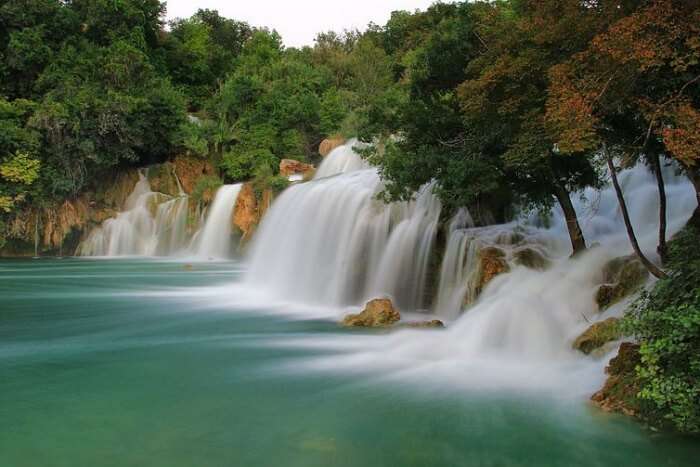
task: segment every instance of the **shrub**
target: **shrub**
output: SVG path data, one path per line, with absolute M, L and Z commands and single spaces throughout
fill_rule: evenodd
M 697 246 L 700 242 L 700 232 L 694 227 L 688 226 L 669 243 L 669 277 L 658 281 L 651 291 L 643 293 L 630 309 L 625 320 L 625 328 L 640 341 L 641 364 L 636 368 L 640 390 L 637 397 L 649 407 L 643 415 L 652 423 L 671 426 L 679 431 L 687 433 L 700 433 L 700 251 Z

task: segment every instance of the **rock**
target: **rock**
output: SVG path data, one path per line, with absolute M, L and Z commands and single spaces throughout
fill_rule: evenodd
M 638 290 L 644 284 L 648 277 L 648 271 L 635 256 L 629 256 L 625 257 L 618 257 L 608 262 L 603 269 L 603 283 L 596 292 L 596 301 L 599 305 L 599 309 L 603 310 Z
M 291 159 L 281 159 L 279 167 L 279 174 L 282 176 L 287 178 L 294 175 L 302 175 L 305 179 L 310 173 L 311 175 L 315 171 L 315 167 L 311 164 L 303 163 L 297 160 Z
M 183 266 L 185 270 L 189 271 L 193 270 L 193 265 L 191 264 L 186 264 Z
M 410 328 L 421 328 L 419 329 L 428 328 L 443 328 L 445 327 L 444 323 L 440 320 L 431 320 L 405 323 L 404 326 Z
M 245 183 L 241 188 L 234 207 L 234 212 L 232 217 L 233 227 L 239 230 L 243 233 L 242 240 L 247 241 L 252 235 L 259 221 L 258 208 L 258 203 L 252 183 Z
M 597 322 L 593 324 L 573 342 L 573 348 L 577 349 L 586 354 L 588 354 L 610 342 L 620 339 L 622 336 L 618 318 L 611 317 L 603 321 Z
M 95 194 L 96 201 L 99 203 L 104 203 L 107 207 L 118 210 L 122 209 L 128 197 L 133 190 L 139 179 L 138 171 L 134 169 L 121 172 L 112 180 L 106 180 L 100 189 Z
M 543 270 L 548 268 L 551 262 L 541 253 L 529 247 L 525 247 L 517 250 L 514 253 L 514 262 L 519 265 L 532 269 L 539 270 Z
M 625 342 L 621 344 L 617 356 L 610 360 L 609 364 L 605 371 L 608 376 L 603 388 L 594 394 L 591 399 L 598 407 L 607 412 L 619 412 L 631 416 L 635 415 L 639 412 L 637 396 L 639 389 L 636 380 L 636 367 L 641 361 L 639 350 L 639 345 Z
M 199 180 L 203 177 L 209 176 L 212 177 L 217 175 L 216 171 L 213 165 L 207 160 L 181 155 L 176 157 L 173 163 L 175 173 L 181 185 L 183 191 L 188 194 L 192 194 Z
M 147 176 L 152 191 L 172 196 L 178 196 L 180 193 L 180 189 L 175 174 L 174 165 L 169 162 L 148 167 Z
M 400 313 L 394 307 L 390 299 L 374 299 L 367 303 L 364 310 L 360 313 L 347 315 L 343 320 L 342 325 L 350 327 L 382 327 L 392 325 L 400 320 Z
M 506 256 L 502 249 L 494 247 L 486 247 L 479 251 L 479 274 L 476 284 L 476 295 L 478 295 L 492 279 L 498 275 L 509 271 L 509 267 L 506 261 Z
M 325 139 L 320 143 L 319 148 L 319 153 L 322 157 L 326 157 L 332 150 L 344 144 L 345 144 L 345 139 L 341 137 L 331 137 Z

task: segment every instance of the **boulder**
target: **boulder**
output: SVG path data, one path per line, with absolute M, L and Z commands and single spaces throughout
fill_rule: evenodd
M 637 291 L 644 284 L 648 277 L 648 271 L 635 256 L 629 256 L 625 257 L 618 257 L 608 262 L 603 269 L 603 283 L 596 292 L 596 300 L 601 310 L 605 309 L 629 295 Z
M 573 344 L 573 348 L 577 349 L 586 354 L 588 354 L 602 347 L 608 343 L 620 339 L 622 336 L 618 318 L 611 317 L 603 321 L 597 322 L 593 324 L 576 339 Z
M 509 271 L 509 267 L 506 258 L 505 252 L 499 248 L 493 247 L 486 247 L 479 251 L 479 271 L 476 286 L 476 295 L 478 295 L 492 279 L 498 275 Z
M 343 320 L 342 325 L 349 327 L 383 327 L 392 325 L 400 320 L 400 313 L 395 309 L 391 300 L 384 298 L 371 300 L 367 303 L 364 310 L 360 313 L 347 315 Z
M 525 247 L 517 250 L 513 253 L 515 263 L 531 269 L 539 270 L 543 270 L 549 267 L 550 262 L 541 252 L 529 247 Z
M 313 174 L 315 167 L 311 164 L 303 163 L 297 160 L 291 159 L 281 159 L 279 167 L 279 174 L 282 176 L 287 178 L 294 175 L 300 175 L 306 178 L 309 174 Z
M 323 157 L 327 156 L 332 150 L 344 144 L 345 144 L 345 139 L 341 137 L 331 137 L 325 139 L 320 143 L 319 148 L 319 154 Z
M 639 350 L 639 345 L 625 342 L 621 344 L 617 356 L 611 359 L 605 371 L 608 376 L 603 388 L 594 394 L 591 399 L 598 407 L 607 412 L 619 412 L 631 416 L 635 415 L 639 412 L 637 394 L 639 390 L 636 374 L 636 367 L 641 361 Z

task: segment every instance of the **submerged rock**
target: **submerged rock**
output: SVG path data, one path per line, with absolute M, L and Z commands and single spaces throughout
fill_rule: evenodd
M 540 252 L 532 248 L 525 247 L 515 251 L 513 254 L 515 263 L 531 269 L 539 270 L 543 270 L 549 267 L 550 261 Z
M 573 348 L 577 349 L 586 354 L 588 354 L 610 342 L 620 339 L 622 336 L 618 318 L 611 317 L 603 321 L 597 322 L 593 324 L 576 339 L 573 344 Z
M 445 327 L 444 323 L 440 320 L 435 319 L 435 320 L 420 321 L 414 322 L 409 322 L 401 325 L 410 328 L 417 328 L 421 329 L 430 328 L 443 328 Z
M 382 298 L 372 300 L 367 303 L 364 310 L 360 313 L 347 315 L 343 320 L 342 325 L 350 327 L 383 327 L 392 325 L 400 320 L 400 315 L 399 311 L 395 309 L 390 299 Z
M 303 163 L 297 160 L 291 159 L 281 159 L 279 167 L 279 171 L 280 175 L 287 178 L 291 176 L 297 175 L 301 175 L 306 178 L 311 175 L 312 175 L 316 168 L 311 164 Z
M 319 154 L 323 157 L 327 156 L 332 150 L 344 144 L 345 144 L 345 139 L 341 137 L 330 137 L 332 138 L 327 138 L 322 141 L 319 146 Z
M 476 288 L 477 296 L 492 279 L 498 275 L 509 271 L 509 267 L 506 260 L 506 256 L 504 251 L 495 247 L 489 247 L 482 249 L 479 253 L 479 273 Z
M 603 388 L 594 394 L 591 399 L 598 407 L 607 412 L 619 412 L 633 417 L 639 412 L 637 394 L 639 390 L 636 380 L 636 367 L 641 361 L 639 350 L 639 345 L 626 342 L 621 344 L 617 356 L 611 359 L 605 371 L 608 376 Z
M 648 271 L 635 256 L 617 257 L 610 261 L 604 266 L 603 273 L 603 279 L 604 283 L 598 289 L 596 293 L 596 300 L 601 310 L 605 309 L 629 295 L 635 292 L 644 284 L 648 277 Z

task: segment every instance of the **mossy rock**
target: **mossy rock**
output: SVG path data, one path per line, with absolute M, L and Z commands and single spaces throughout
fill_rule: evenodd
M 384 327 L 392 325 L 396 323 L 400 320 L 400 313 L 395 309 L 391 300 L 383 298 L 369 301 L 362 312 L 358 314 L 351 314 L 346 316 L 343 320 L 342 325 L 349 327 Z
M 640 402 L 637 396 L 639 388 L 636 372 L 636 367 L 640 364 L 641 360 L 639 345 L 627 342 L 621 344 L 617 356 L 610 360 L 606 373 L 608 377 L 603 388 L 594 394 L 591 399 L 598 407 L 607 412 L 619 412 L 631 416 L 640 415 Z
M 550 262 L 543 254 L 532 248 L 526 247 L 516 250 L 513 254 L 515 263 L 528 268 L 538 270 L 544 270 L 548 268 L 550 264 Z
M 147 176 L 152 191 L 165 194 L 174 197 L 180 195 L 180 190 L 177 179 L 176 179 L 173 165 L 168 162 L 161 164 L 148 167 Z
M 602 347 L 608 343 L 619 339 L 623 336 L 618 318 L 611 317 L 603 321 L 597 322 L 593 324 L 573 342 L 573 348 L 577 349 L 586 354 L 588 354 Z
M 603 269 L 604 284 L 600 286 L 596 293 L 596 300 L 601 310 L 603 310 L 640 289 L 646 281 L 649 274 L 647 270 L 639 260 L 633 256 L 626 257 L 618 257 L 608 262 Z

